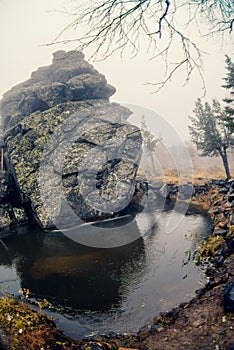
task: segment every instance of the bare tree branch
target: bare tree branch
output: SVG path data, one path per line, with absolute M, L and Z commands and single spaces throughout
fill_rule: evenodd
M 121 56 L 122 56 L 126 49 L 130 50 L 133 57 L 137 55 L 142 45 L 148 47 L 146 49 L 150 59 L 156 59 L 161 56 L 165 62 L 166 74 L 165 79 L 161 82 L 154 84 L 162 87 L 171 79 L 174 73 L 182 67 L 186 67 L 187 73 L 185 83 L 188 82 L 193 72 L 198 71 L 202 79 L 202 55 L 205 53 L 187 36 L 182 24 L 178 25 L 177 20 L 178 14 L 182 13 L 186 16 L 184 25 L 185 29 L 193 23 L 197 24 L 198 30 L 201 26 L 201 36 L 208 36 L 218 34 L 222 36 L 232 33 L 234 24 L 234 0 L 163 0 L 98 0 L 94 2 L 93 0 L 88 0 L 83 2 L 83 6 L 76 7 L 72 10 L 67 10 L 67 14 L 71 16 L 73 20 L 66 27 L 62 29 L 53 42 L 46 45 L 52 45 L 56 43 L 68 43 L 72 42 L 77 43 L 77 49 L 82 51 L 89 47 L 93 47 L 92 59 L 105 59 L 118 50 Z M 86 31 L 75 39 L 64 39 L 65 34 L 71 30 L 77 30 L 86 28 Z M 176 66 L 172 61 L 174 54 L 175 47 L 179 57 Z M 205 34 L 203 24 L 208 25 L 208 30 Z M 76 0 L 70 3 L 77 4 Z M 155 32 L 155 24 L 158 28 Z

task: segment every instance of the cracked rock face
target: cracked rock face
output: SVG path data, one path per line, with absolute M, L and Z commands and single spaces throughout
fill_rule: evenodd
M 5 94 L 1 102 L 1 113 L 4 119 L 7 167 L 15 182 L 20 202 L 30 207 L 34 217 L 42 228 L 48 230 L 60 227 L 71 227 L 77 223 L 77 218 L 86 222 L 113 217 L 132 205 L 136 189 L 136 174 L 141 154 L 142 137 L 139 129 L 126 121 L 131 113 L 128 109 L 115 103 L 110 103 L 108 99 L 114 93 L 115 89 L 107 84 L 105 77 L 96 71 L 89 63 L 85 61 L 82 53 L 60 51 L 54 54 L 53 64 L 47 67 L 40 68 L 34 72 L 29 80 L 18 85 Z
M 69 52 L 59 51 L 53 54 L 53 61 L 52 65 L 40 68 L 32 74 L 30 79 L 14 87 L 9 92 L 5 93 L 1 102 L 0 113 L 4 121 L 4 129 L 8 128 L 15 125 L 26 116 L 36 111 L 44 111 L 62 103 L 70 101 L 77 101 L 91 99 L 107 99 L 115 93 L 115 88 L 107 84 L 105 77 L 92 67 L 93 66 L 84 60 L 84 54 L 74 51 Z

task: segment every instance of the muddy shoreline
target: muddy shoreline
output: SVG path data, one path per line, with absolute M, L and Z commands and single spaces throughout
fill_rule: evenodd
M 54 322 L 45 317 L 38 321 L 36 312 L 28 307 L 17 302 L 7 304 L 7 308 L 1 310 L 3 315 L 0 319 L 0 349 L 99 349 L 118 349 L 122 348 L 143 349 L 182 349 L 190 350 L 202 349 L 229 350 L 234 349 L 234 313 L 228 313 L 224 305 L 224 295 L 227 284 L 234 281 L 234 192 L 234 181 L 224 181 L 220 180 L 194 186 L 196 190 L 193 196 L 189 210 L 193 210 L 198 207 L 207 212 L 213 221 L 214 226 L 213 235 L 205 242 L 201 242 L 195 263 L 203 264 L 209 279 L 208 283 L 202 288 L 196 291 L 196 296 L 187 303 L 183 303 L 166 313 L 161 313 L 152 320 L 152 325 L 141 329 L 137 335 L 116 335 L 112 337 L 104 337 L 82 341 L 77 341 L 63 335 L 56 327 Z M 32 313 L 36 317 L 32 317 L 33 326 L 16 329 L 13 320 L 7 321 L 18 314 L 19 319 L 22 311 L 22 318 Z

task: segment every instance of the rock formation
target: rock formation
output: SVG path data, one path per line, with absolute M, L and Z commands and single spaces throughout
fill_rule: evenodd
M 14 87 L 9 91 L 5 93 L 1 102 L 1 106 L 0 110 L 3 121 L 4 129 L 8 128 L 15 125 L 26 116 L 34 112 L 47 110 L 60 104 L 70 101 L 77 101 L 95 99 L 107 99 L 115 93 L 115 88 L 107 84 L 105 77 L 92 67 L 93 66 L 84 60 L 84 56 L 81 52 L 73 51 L 69 52 L 59 51 L 53 54 L 53 61 L 52 65 L 40 68 L 32 74 L 30 79 Z
M 5 146 L 6 150 L 5 157 L 8 173 L 15 187 L 15 198 L 36 220 L 42 228 L 47 230 L 64 227 L 70 227 L 77 223 L 77 218 L 84 221 L 91 221 L 115 216 L 128 211 L 134 204 L 134 194 L 136 190 L 136 177 L 137 167 L 141 154 L 141 146 L 142 138 L 138 128 L 126 122 L 131 113 L 128 109 L 117 104 L 109 102 L 109 97 L 116 91 L 113 87 L 107 84 L 105 77 L 99 73 L 85 60 L 82 53 L 74 51 L 70 52 L 59 51 L 54 54 L 52 65 L 40 68 L 34 72 L 29 80 L 14 87 L 4 95 L 0 105 L 0 112 L 3 119 Z

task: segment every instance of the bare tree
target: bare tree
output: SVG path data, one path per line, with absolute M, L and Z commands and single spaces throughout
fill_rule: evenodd
M 72 0 L 73 9 L 63 11 L 72 16 L 72 20 L 59 34 L 53 43 L 61 42 L 65 43 L 73 41 L 77 43 L 77 49 L 82 50 L 88 47 L 93 46 L 93 58 L 106 58 L 118 50 L 122 56 L 126 48 L 130 49 L 133 56 L 137 55 L 142 44 L 145 45 L 150 59 L 155 59 L 161 56 L 164 60 L 166 69 L 164 80 L 155 84 L 155 91 L 161 89 L 171 78 L 176 71 L 183 67 L 186 67 L 186 81 L 188 81 L 194 70 L 198 71 L 202 79 L 202 52 L 195 42 L 186 35 L 186 28 L 195 23 L 200 30 L 201 36 L 218 34 L 223 37 L 227 33 L 232 33 L 234 22 L 234 0 L 228 0 L 113 0 L 99 0 L 95 1 L 91 0 L 84 1 L 78 0 Z M 87 28 L 85 32 L 73 40 L 67 39 L 63 39 L 65 32 L 71 29 L 83 32 L 83 27 Z M 204 32 L 204 23 L 209 26 L 207 32 Z M 175 55 L 175 51 L 178 58 L 177 62 L 173 62 Z M 181 24 L 181 18 L 185 19 Z

